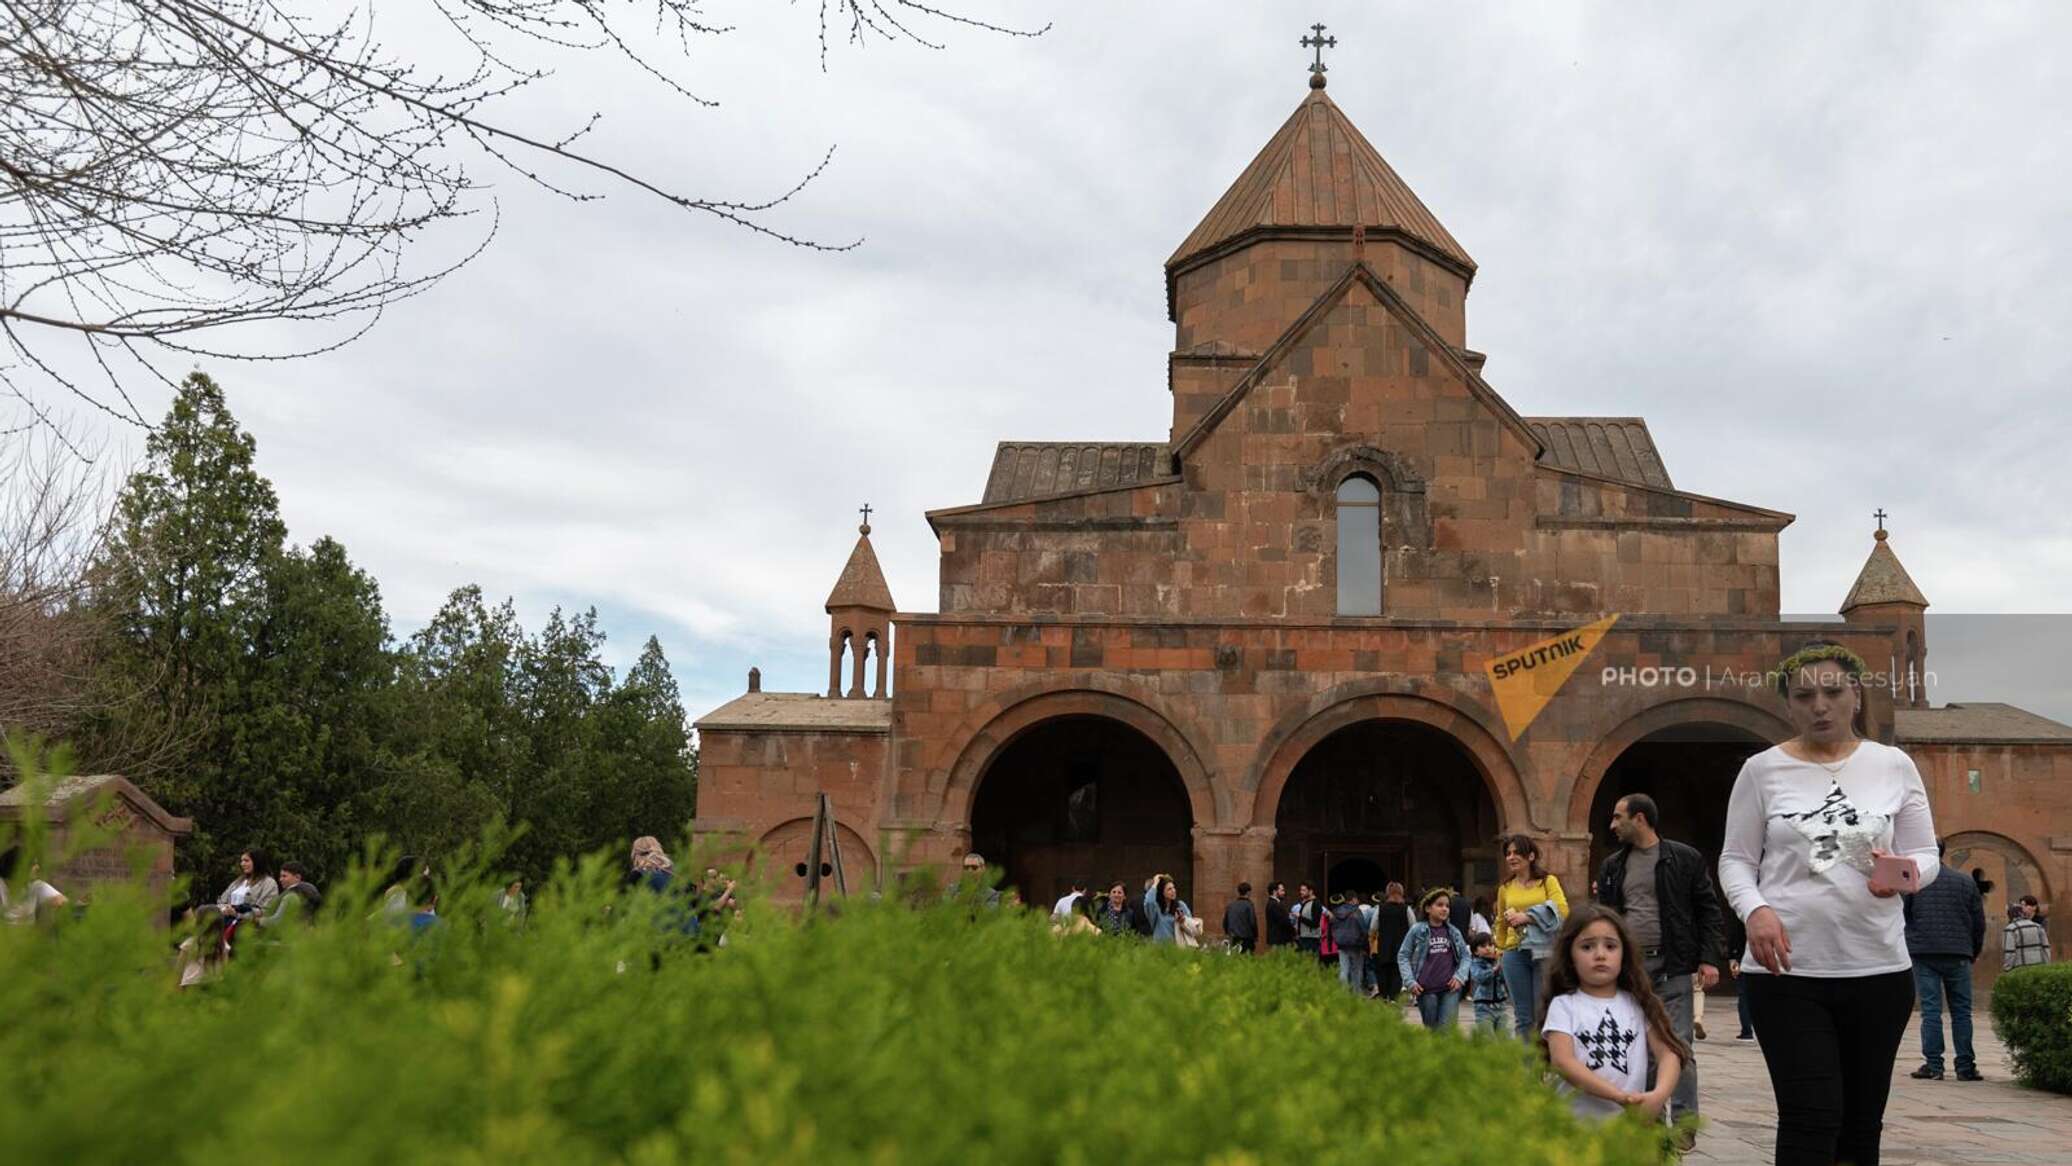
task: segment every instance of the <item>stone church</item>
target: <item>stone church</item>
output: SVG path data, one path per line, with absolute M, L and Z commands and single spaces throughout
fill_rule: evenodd
M 1610 805 L 1628 791 L 1655 795 L 1669 832 L 1717 856 L 1727 792 L 1743 758 L 1789 735 L 1780 700 L 1759 674 L 1811 637 L 1842 641 L 1884 674 L 1868 700 L 1869 735 L 1909 748 L 1927 780 L 1952 862 L 1985 872 L 2001 893 L 2049 898 L 2072 877 L 2072 728 L 2003 704 L 1929 707 L 1923 597 L 1880 528 L 1834 622 L 1780 621 L 1778 537 L 1793 515 L 1678 488 L 1642 417 L 1521 417 L 1492 386 L 1466 332 L 1466 302 L 1478 265 L 1327 94 L 1319 73 L 1303 101 L 1171 255 L 1163 274 L 1176 338 L 1169 359 L 1170 432 L 1127 441 L 999 443 L 979 500 L 925 515 L 940 544 L 938 611 L 899 610 L 879 568 L 866 524 L 828 599 L 830 672 L 825 693 L 749 692 L 701 718 L 700 833 L 787 871 L 803 855 L 819 793 L 831 795 L 850 889 L 979 850 L 1030 902 L 1047 904 L 1075 878 L 1132 882 L 1164 869 L 1212 925 L 1241 880 L 1372 891 L 1388 881 L 1493 890 L 1499 833 L 1529 833 L 1571 888 L 1605 849 Z M 1536 718 L 1519 728 L 1499 714 L 1491 662 L 1615 613 L 1619 617 Z

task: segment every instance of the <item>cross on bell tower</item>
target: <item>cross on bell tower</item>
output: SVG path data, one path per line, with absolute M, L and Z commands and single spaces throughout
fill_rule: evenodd
M 1303 47 L 1315 48 L 1315 56 L 1310 68 L 1310 88 L 1321 89 L 1325 87 L 1327 67 L 1322 58 L 1322 50 L 1327 47 L 1335 47 L 1337 42 L 1335 36 L 1327 37 L 1323 35 L 1326 28 L 1324 24 L 1318 23 L 1311 26 L 1313 35 L 1302 38 L 1299 43 Z

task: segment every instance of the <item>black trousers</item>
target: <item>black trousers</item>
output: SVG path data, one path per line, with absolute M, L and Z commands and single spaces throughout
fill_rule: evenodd
M 1897 1053 L 1915 1002 L 1911 970 L 1860 977 L 1824 978 L 1750 973 L 1741 980 L 1775 1094 L 1779 1122 L 1775 1151 L 1775 1166 L 1878 1166 L 1882 1124 Z

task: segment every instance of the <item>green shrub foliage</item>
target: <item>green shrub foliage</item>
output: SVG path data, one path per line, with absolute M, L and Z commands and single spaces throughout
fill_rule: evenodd
M 1430 1034 L 1343 990 L 1307 960 L 1189 952 L 1104 936 L 1054 936 L 1042 918 L 921 892 L 908 902 L 849 900 L 809 921 L 754 902 L 718 949 L 670 930 L 671 905 L 649 892 L 623 890 L 616 858 L 559 866 L 522 921 L 498 908 L 486 867 L 446 872 L 441 924 L 419 935 L 386 918 L 370 882 L 334 887 L 316 925 L 244 951 L 219 978 L 179 991 L 168 955 L 178 934 L 150 925 L 151 905 L 112 891 L 58 927 L 0 927 L 0 1055 L 14 1070 L 0 1096 L 0 1142 L 18 1162 L 866 1163 L 1365 1162 L 1641 1163 L 1657 1160 L 1658 1135 L 1635 1120 L 1580 1126 L 1517 1043 Z
M 1992 1012 L 1996 1030 L 2010 1050 L 2018 1077 L 2026 1084 L 2061 1093 L 2072 1093 L 2072 963 L 2022 967 L 1999 977 L 1992 994 Z

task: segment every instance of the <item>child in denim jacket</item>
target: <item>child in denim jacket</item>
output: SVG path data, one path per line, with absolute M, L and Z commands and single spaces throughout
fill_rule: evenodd
M 1486 932 L 1477 932 L 1468 940 L 1472 955 L 1469 966 L 1470 996 L 1474 1006 L 1474 1021 L 1476 1028 L 1497 1032 L 1503 1031 L 1503 1021 L 1508 994 L 1500 964 L 1500 954 L 1491 935 Z

